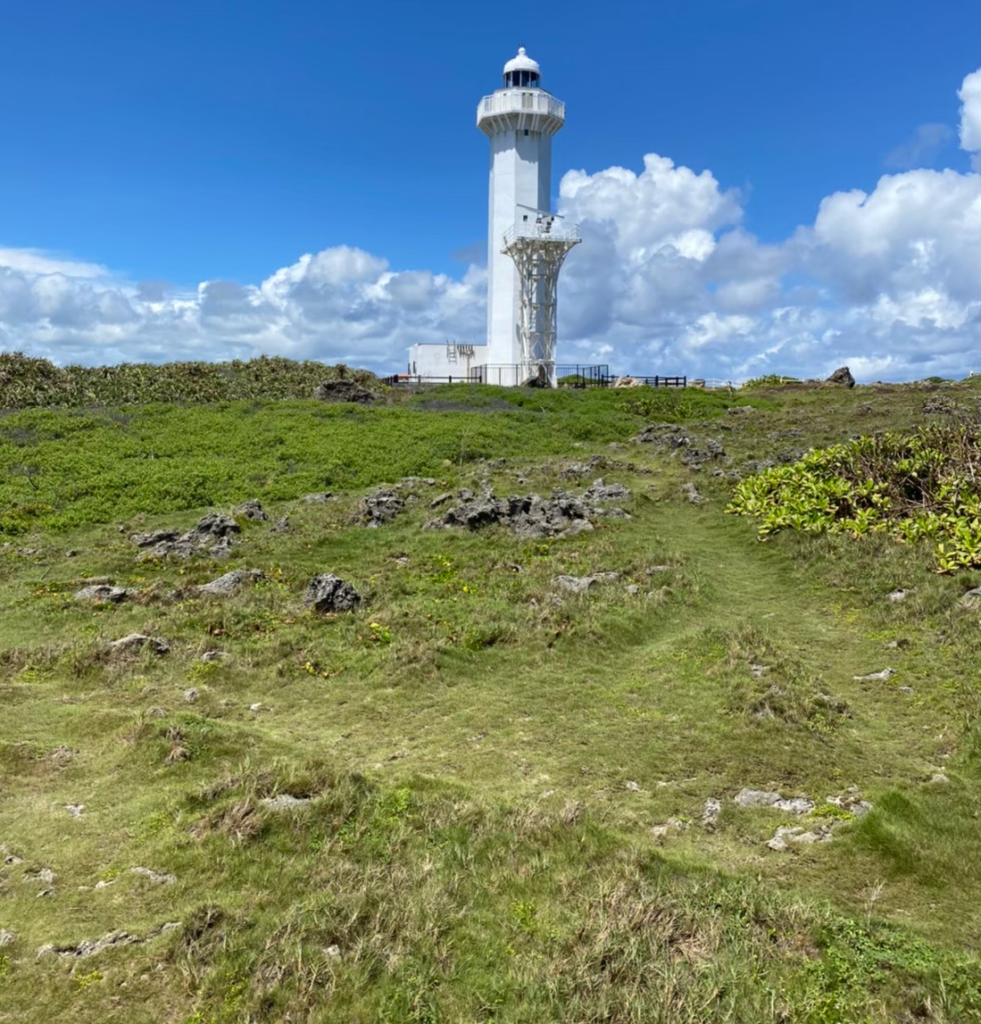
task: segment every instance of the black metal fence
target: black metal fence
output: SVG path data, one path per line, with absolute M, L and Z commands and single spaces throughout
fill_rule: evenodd
M 434 384 L 447 384 L 476 383 L 472 376 L 464 374 L 444 376 L 435 376 L 415 374 L 396 374 L 381 378 L 381 383 L 388 386 L 396 386 L 409 387 Z
M 632 375 L 626 375 L 621 378 L 613 378 L 608 382 L 611 386 L 618 380 L 622 380 L 625 387 L 634 386 L 631 382 L 636 382 L 636 386 L 661 387 L 679 387 L 683 388 L 688 386 L 688 376 L 660 376 L 656 375 L 652 377 Z
M 559 387 L 584 388 L 617 386 L 624 387 L 643 386 L 659 388 L 664 387 L 676 387 L 683 388 L 688 386 L 688 376 L 666 376 L 610 375 L 608 364 L 557 364 L 556 369 L 556 379 Z M 469 374 L 438 376 L 414 374 L 396 374 L 383 378 L 381 383 L 395 387 L 413 387 L 427 385 L 463 383 L 505 386 L 517 386 L 525 383 L 522 368 L 517 364 L 487 364 L 471 368 Z

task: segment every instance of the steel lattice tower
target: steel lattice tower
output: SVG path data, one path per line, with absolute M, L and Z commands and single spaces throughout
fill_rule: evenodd
M 539 216 L 534 224 L 517 224 L 506 232 L 502 252 L 513 260 L 520 283 L 520 303 L 518 325 L 518 338 L 520 349 L 518 378 L 521 383 L 539 374 L 541 368 L 551 386 L 555 387 L 557 287 L 559 272 L 566 257 L 573 247 L 581 241 L 577 228 L 557 228 L 550 216 Z

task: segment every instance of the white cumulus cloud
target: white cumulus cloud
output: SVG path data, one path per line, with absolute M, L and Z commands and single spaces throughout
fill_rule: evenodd
M 914 168 L 880 178 L 873 188 L 839 191 L 822 199 L 811 220 L 782 241 L 764 244 L 743 227 L 743 198 L 706 170 L 695 171 L 651 152 L 640 169 L 569 170 L 560 181 L 559 213 L 580 224 L 584 241 L 569 257 L 560 282 L 560 362 L 605 362 L 615 370 L 738 379 L 769 372 L 819 376 L 846 362 L 859 379 L 958 375 L 981 365 L 981 174 Z M 344 362 L 383 371 L 400 369 L 409 344 L 484 337 L 486 270 L 474 265 L 460 278 L 421 269 L 394 270 L 384 258 L 355 247 L 339 246 L 303 256 L 255 284 L 212 279 L 183 294 L 163 282 L 128 283 L 100 265 L 32 249 L 0 249 L 0 347 L 49 357 L 60 363 L 246 358 L 265 353 Z M 981 76 L 981 69 L 965 76 L 959 95 L 961 145 L 977 163 L 981 150 Z
M 958 96 L 961 101 L 959 135 L 962 149 L 972 154 L 972 166 L 974 170 L 981 171 L 981 68 L 964 77 Z

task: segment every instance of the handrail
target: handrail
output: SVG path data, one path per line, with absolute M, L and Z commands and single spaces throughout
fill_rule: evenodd
M 578 224 L 565 224 L 550 216 L 542 216 L 533 221 L 518 222 L 506 230 L 504 236 L 504 244 L 508 245 L 520 238 L 552 240 L 559 242 L 578 242 L 582 240 Z
M 541 89 L 514 89 L 502 90 L 482 98 L 478 107 L 479 116 L 503 113 L 537 113 L 546 114 L 564 120 L 565 116 L 565 104 Z

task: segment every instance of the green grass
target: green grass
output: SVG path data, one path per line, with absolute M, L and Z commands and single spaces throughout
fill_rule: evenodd
M 104 523 L 142 513 L 166 513 L 234 502 L 243 492 L 266 501 L 286 500 L 319 490 L 347 490 L 413 475 L 430 475 L 505 453 L 515 458 L 557 455 L 576 443 L 593 445 L 624 441 L 643 424 L 614 392 L 509 392 L 487 387 L 445 386 L 388 407 L 374 408 L 310 401 L 234 402 L 188 407 L 160 404 L 115 410 L 24 410 L 0 418 L 0 536 L 20 534 L 34 527 L 64 529 L 88 523 Z M 662 392 L 653 399 L 667 418 L 685 411 L 720 415 L 732 401 L 721 396 Z
M 772 394 L 754 412 L 724 416 L 731 397 L 678 394 L 648 414 L 724 443 L 727 456 L 693 473 L 670 447 L 628 443 L 644 423 L 615 393 L 522 393 L 452 387 L 370 411 L 293 402 L 99 413 L 21 411 L 2 420 L 4 459 L 24 457 L 15 432 L 29 428 L 49 511 L 0 551 L 0 775 L 0 841 L 23 862 L 0 867 L 0 926 L 17 934 L 0 952 L 0 1021 L 308 1022 L 369 1021 L 969 1022 L 981 1015 L 977 951 L 981 927 L 978 614 L 958 602 L 975 577 L 937 577 L 926 549 L 872 537 L 780 535 L 760 545 L 750 522 L 724 515 L 734 481 L 711 473 L 865 430 L 913 423 L 926 396 L 918 391 Z M 630 486 L 629 520 L 598 520 L 597 531 L 562 540 L 522 540 L 497 528 L 472 534 L 423 530 L 431 495 L 488 481 L 501 494 L 584 486 L 598 476 Z M 137 563 L 130 531 L 192 524 L 207 503 L 226 506 L 257 495 L 293 523 L 287 535 L 248 521 L 229 562 Z M 875 807 L 864 819 L 822 807 L 802 824 L 835 821 L 834 841 L 775 854 L 764 846 L 787 813 L 737 808 L 730 798 L 744 786 L 812 796 L 819 805 L 855 785 Z M 433 475 L 401 518 L 374 531 L 350 522 L 364 488 L 405 475 Z M 365 597 L 357 613 L 320 619 L 300 603 L 307 579 L 327 570 L 353 582 Z M 140 937 L 170 920 L 182 924 L 157 938 L 81 959 L 35 958 L 44 943 L 75 943 L 123 928 Z M 85 464 L 118 473 L 123 453 L 157 445 L 113 507 L 111 486 L 86 494 Z M 90 609 L 69 599 L 83 577 L 100 575 L 142 591 L 138 601 Z M 192 596 L 191 587 L 236 566 L 263 568 L 266 581 L 223 601 Z M 102 643 L 138 629 L 170 640 L 169 655 L 105 659 Z M 615 570 L 621 578 L 577 598 L 555 590 L 555 575 Z M 192 481 L 194 462 L 216 490 L 162 491 L 167 474 Z M 595 454 L 618 461 L 570 483 L 560 471 Z M 260 801 L 285 792 L 310 803 L 275 813 Z M 177 883 L 156 886 L 130 871 L 136 865 L 176 875 Z M 4 502 L 28 503 L 23 476 L 5 479 Z M 723 801 L 715 829 L 700 824 L 707 798 Z M 322 506 L 294 499 L 328 486 L 339 498 Z M 689 826 L 655 839 L 649 829 L 673 817 Z M 58 875 L 52 886 L 23 879 L 44 866 Z M 889 681 L 855 681 L 888 665 L 898 671 Z M 691 506 L 680 487 L 691 480 L 705 501 Z M 294 452 L 296 471 L 283 471 L 276 447 Z M 64 763 L 50 757 L 59 745 L 79 750 Z M 216 648 L 230 658 L 206 664 L 199 655 Z M 899 604 L 885 596 L 899 585 L 910 592 Z

